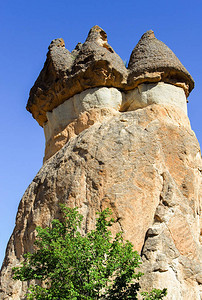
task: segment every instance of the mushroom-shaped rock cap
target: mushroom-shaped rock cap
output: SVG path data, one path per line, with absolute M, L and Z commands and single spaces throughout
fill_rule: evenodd
M 63 39 L 59 38 L 52 41 L 48 48 L 47 58 L 45 62 L 44 66 L 39 75 L 36 81 L 30 91 L 28 102 L 26 107 L 28 111 L 32 113 L 33 117 L 34 117 L 42 127 L 44 123 L 47 119 L 46 116 L 46 112 L 51 110 L 60 104 L 59 95 L 59 91 L 61 91 L 63 86 L 63 82 L 66 77 L 66 71 L 71 68 L 73 61 L 73 57 L 69 51 L 65 48 L 65 44 Z
M 30 95 L 27 106 L 27 110 L 31 112 L 33 116 L 42 127 L 47 120 L 46 112 L 51 111 L 58 106 L 73 96 L 87 89 L 102 86 L 122 88 L 127 82 L 127 78 L 128 72 L 122 60 L 107 42 L 107 36 L 103 29 L 96 25 L 90 31 L 84 44 L 79 43 L 71 53 L 64 47 L 65 45 L 63 39 L 57 39 L 52 41 L 50 45 L 45 64 L 39 76 L 30 92 Z
M 194 87 L 194 81 L 189 73 L 181 63 L 174 53 L 162 42 L 156 38 L 153 31 L 149 30 L 143 35 L 136 46 L 132 52 L 129 63 L 128 67 L 130 74 L 128 80 L 128 87 L 133 88 L 140 84 L 144 82 L 155 82 L 162 81 L 166 82 L 182 87 L 185 91 L 187 97 L 191 91 Z
M 81 47 L 79 52 L 75 60 L 72 68 L 71 75 L 76 78 L 79 77 L 79 82 L 81 85 L 83 90 L 88 88 L 102 86 L 111 86 L 121 88 L 127 81 L 127 75 L 128 73 L 123 61 L 119 56 L 107 42 L 107 35 L 103 29 L 96 25 L 90 29 L 87 38 L 85 42 Z M 85 71 L 85 76 L 83 75 Z

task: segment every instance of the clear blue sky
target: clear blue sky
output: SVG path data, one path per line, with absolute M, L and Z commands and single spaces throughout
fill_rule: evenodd
M 44 141 L 43 130 L 25 109 L 29 91 L 37 77 L 45 61 L 48 46 L 52 39 L 61 37 L 65 40 L 66 48 L 72 50 L 78 42 L 84 42 L 90 28 L 95 25 L 99 25 L 107 32 L 109 43 L 123 60 L 129 60 L 131 52 L 143 33 L 149 29 L 153 29 L 157 38 L 161 40 L 171 48 L 194 78 L 196 85 L 189 97 L 188 111 L 192 127 L 196 134 L 201 145 L 202 143 L 201 121 L 202 111 L 202 25 L 202 0 L 177 0 L 163 1 L 149 0 L 141 1 L 131 0 L 127 1 L 111 0 L 94 1 L 42 0 L 28 1 L 22 0 L 14 1 L 9 0 L 0 2 L 0 30 L 1 36 L 0 59 L 1 64 L 0 77 L 0 99 L 1 103 L 0 122 L 0 153 L 1 157 L 0 170 L 0 265 L 4 256 L 5 248 L 14 227 L 17 209 L 24 192 L 42 165 L 44 150 Z

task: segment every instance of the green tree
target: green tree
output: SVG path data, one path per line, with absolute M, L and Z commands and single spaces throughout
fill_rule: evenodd
M 113 239 L 108 227 L 112 225 L 114 221 L 110 219 L 111 211 L 107 209 L 100 213 L 96 223 L 96 229 L 88 233 L 84 237 L 79 231 L 83 217 L 78 213 L 77 209 L 61 206 L 63 213 L 63 221 L 53 220 L 51 227 L 43 228 L 37 227 L 36 250 L 34 253 L 26 253 L 21 267 L 14 268 L 14 279 L 24 281 L 36 280 L 37 284 L 30 286 L 28 293 L 27 298 L 44 300 L 49 299 L 56 300 L 60 299 L 83 300 L 108 299 L 112 300 L 119 299 L 137 299 L 137 294 L 140 288 L 138 280 L 143 274 L 134 270 L 141 264 L 140 257 L 129 241 L 123 242 L 122 233 L 118 233 Z M 166 294 L 166 289 L 162 290 L 154 290 L 150 293 L 145 293 L 144 299 L 162 299 Z M 155 298 L 155 292 L 158 297 Z

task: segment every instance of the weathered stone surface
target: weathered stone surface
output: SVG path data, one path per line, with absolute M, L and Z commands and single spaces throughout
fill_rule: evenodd
M 98 122 L 100 123 L 105 119 L 110 118 L 118 113 L 119 112 L 112 108 L 92 108 L 87 111 L 81 112 L 76 119 L 69 123 L 67 126 L 63 127 L 57 127 L 57 132 L 55 133 L 53 132 L 49 139 L 46 142 L 45 153 L 44 158 L 44 162 L 52 156 L 58 151 L 73 137 L 74 137 L 79 134 L 84 130 L 90 127 L 94 124 Z
M 64 42 L 62 39 L 54 40 L 49 47 L 49 51 L 47 57 L 44 67 L 30 92 L 30 95 L 27 106 L 27 110 L 31 112 L 33 116 L 41 126 L 47 121 L 46 112 L 50 111 L 71 97 L 87 89 L 101 86 L 122 88 L 127 81 L 127 70 L 122 60 L 107 42 L 107 34 L 98 26 L 94 26 L 90 31 L 84 44 L 79 43 L 71 53 L 66 49 L 64 47 Z
M 181 192 L 170 174 L 166 171 L 163 175 L 164 183 L 160 197 L 160 201 L 156 211 L 153 224 L 149 229 L 146 235 L 145 243 L 142 250 L 142 255 L 143 265 L 142 270 L 145 274 L 141 282 L 147 289 L 152 285 L 161 288 L 166 284 L 169 292 L 168 299 L 201 299 L 200 287 L 202 274 L 201 265 L 201 250 L 197 245 L 200 234 L 197 228 L 197 224 L 199 224 L 200 210 L 200 202 L 196 208 L 185 201 L 181 201 Z M 196 176 L 191 184 L 200 188 L 201 184 L 196 182 Z M 192 193 L 188 199 L 196 199 Z M 201 196 L 199 190 L 199 201 Z
M 108 43 L 106 33 L 98 26 L 94 26 L 90 31 L 86 40 L 83 44 L 78 43 L 75 49 L 70 53 L 64 46 L 64 41 L 61 39 L 54 40 L 50 45 L 45 64 L 39 76 L 31 90 L 27 106 L 27 110 L 31 112 L 33 116 L 42 127 L 47 121 L 47 117 L 46 113 L 51 111 L 55 108 L 75 95 L 80 93 L 88 89 L 99 87 L 112 87 L 117 88 L 122 92 L 135 89 L 139 85 L 143 83 L 155 83 L 160 81 L 175 85 L 184 89 L 186 96 L 188 96 L 194 86 L 194 82 L 191 76 L 171 50 L 163 43 L 155 38 L 153 31 L 149 31 L 143 35 L 139 42 L 132 52 L 127 70 L 122 60 Z
M 127 70 L 122 60 L 115 52 L 112 47 L 108 44 L 107 40 L 107 36 L 103 29 L 98 26 L 94 26 L 90 31 L 87 38 L 85 42 L 81 47 L 79 52 L 75 59 L 72 69 L 72 75 L 75 77 L 74 86 L 75 87 L 76 80 L 79 80 L 80 87 L 80 91 L 88 88 L 101 86 L 114 87 L 121 88 L 127 81 Z
M 44 126 L 44 130 L 46 142 L 44 161 L 45 161 L 53 155 L 67 143 L 70 138 L 78 134 L 85 129 L 88 128 L 96 122 L 100 122 L 105 118 L 109 116 L 115 115 L 119 110 L 122 104 L 124 95 L 118 89 L 114 88 L 100 87 L 102 88 L 95 88 L 86 90 L 72 97 L 56 108 L 51 112 L 46 112 L 48 120 Z
M 27 110 L 31 112 L 33 116 L 38 122 L 41 126 L 46 120 L 46 111 L 50 111 L 61 103 L 61 98 L 63 99 L 65 79 L 67 78 L 66 70 L 70 70 L 73 63 L 74 58 L 69 51 L 65 49 L 65 45 L 63 39 L 57 39 L 52 41 L 49 47 L 49 50 L 47 54 L 47 58 L 43 68 L 38 77 L 34 85 L 30 91 L 30 94 L 27 105 Z
M 132 52 L 129 63 L 128 68 L 130 72 L 128 79 L 127 89 L 135 88 L 140 84 L 144 82 L 157 82 L 161 81 L 166 82 L 182 87 L 185 91 L 187 97 L 191 91 L 194 87 L 194 82 L 191 76 L 175 55 L 164 43 L 159 40 L 155 38 L 154 33 L 151 29 L 143 35 L 138 43 Z
M 92 109 L 101 108 L 111 108 L 117 110 L 119 110 L 122 104 L 122 99 L 123 95 L 120 91 L 114 88 L 109 88 L 104 87 L 100 88 L 95 88 L 86 90 L 74 96 L 66 101 L 62 104 L 57 107 L 51 112 L 46 112 L 48 122 L 44 126 L 44 131 L 47 142 L 52 135 L 60 132 L 61 128 L 65 128 L 69 123 L 78 118 L 80 113 L 86 112 Z
M 138 87 L 133 90 L 129 91 L 125 94 L 125 98 L 122 104 L 121 110 L 125 111 L 128 110 L 134 110 L 145 107 L 151 104 L 167 104 L 176 106 L 182 109 L 182 111 L 187 115 L 187 100 L 183 89 L 173 85 L 162 82 L 156 83 L 145 83 L 138 85 Z
M 114 115 L 120 111 L 130 111 L 145 107 L 152 104 L 162 104 L 171 105 L 179 107 L 182 111 L 181 113 L 187 114 L 187 108 L 186 97 L 183 89 L 170 84 L 159 82 L 160 83 L 148 84 L 141 84 L 135 89 L 126 93 L 122 92 L 115 88 L 102 87 L 98 88 L 88 89 L 72 97 L 51 111 L 46 113 L 47 119 L 48 120 L 44 125 L 44 130 L 46 142 L 44 161 L 45 161 L 53 155 L 67 143 L 70 138 L 78 134 L 83 130 L 89 127 L 97 121 L 101 122 L 107 116 Z
M 1 272 L 1 279 L 0 298 L 16 300 L 23 299 L 27 286 L 18 282 L 13 282 L 11 278 L 11 269 L 18 264 L 21 259 L 21 255 L 27 251 L 32 251 L 35 234 L 34 228 L 38 225 L 45 226 L 49 225 L 52 219 L 59 216 L 59 203 L 65 203 L 71 207 L 78 206 L 80 212 L 84 215 L 83 232 L 90 230 L 95 226 L 95 213 L 107 207 L 111 207 L 116 222 L 111 231 L 123 230 L 125 238 L 133 242 L 135 248 L 141 253 L 143 261 L 142 267 L 145 273 L 142 282 L 143 288 L 162 287 L 168 287 L 168 294 L 167 299 L 200 299 L 199 292 L 199 285 L 201 281 L 200 268 L 200 247 L 199 243 L 200 229 L 199 223 L 200 213 L 201 177 L 201 156 L 198 142 L 190 126 L 187 116 L 179 109 L 174 106 L 153 104 L 144 108 L 127 112 L 114 114 L 108 111 L 108 116 L 97 122 L 79 134 L 71 138 L 65 146 L 46 162 L 28 188 L 20 203 L 16 220 L 16 226 L 9 242 L 6 255 Z

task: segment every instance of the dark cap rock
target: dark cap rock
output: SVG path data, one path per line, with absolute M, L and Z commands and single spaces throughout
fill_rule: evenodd
M 127 82 L 127 70 L 122 60 L 115 52 L 112 47 L 108 44 L 107 40 L 107 36 L 103 29 L 96 25 L 90 30 L 86 40 L 84 44 L 82 44 L 79 52 L 75 59 L 74 63 L 72 67 L 71 73 L 67 81 L 68 88 L 72 89 L 77 87 L 77 92 L 80 92 L 86 89 L 96 87 L 102 86 L 122 88 Z
M 31 112 L 33 116 L 41 126 L 47 121 L 46 112 L 51 110 L 61 104 L 68 99 L 78 93 L 90 88 L 102 86 L 122 88 L 126 85 L 128 72 L 122 60 L 115 52 L 111 46 L 107 43 L 107 34 L 100 27 L 96 25 L 90 31 L 84 44 L 79 43 L 71 54 L 65 47 L 63 39 L 56 39 L 51 42 L 44 67 L 30 92 L 30 95 L 27 106 L 27 110 Z
M 73 57 L 69 51 L 65 47 L 64 40 L 60 38 L 52 41 L 48 48 L 47 58 L 45 62 L 44 66 L 39 75 L 34 85 L 30 91 L 30 93 L 27 105 L 27 110 L 32 113 L 33 116 L 38 122 L 41 127 L 46 121 L 46 112 L 51 110 L 56 107 L 60 104 L 60 95 L 64 88 L 64 81 L 67 76 L 66 71 L 71 68 L 73 61 Z
M 187 97 L 191 91 L 194 87 L 194 81 L 189 73 L 181 63 L 174 53 L 162 42 L 156 38 L 153 31 L 149 30 L 143 35 L 136 46 L 132 52 L 129 63 L 128 68 L 130 72 L 128 79 L 128 88 L 133 88 L 140 84 L 144 82 L 155 82 L 162 81 L 166 82 L 182 87 L 185 91 Z
M 156 39 L 152 30 L 146 32 L 141 38 L 137 45 L 132 52 L 127 70 L 122 60 L 108 43 L 107 39 L 107 35 L 103 29 L 96 25 L 90 29 L 86 40 L 83 44 L 79 43 L 71 53 L 65 48 L 65 44 L 62 38 L 56 39 L 52 41 L 48 48 L 47 58 L 43 68 L 39 76 L 31 90 L 27 105 L 27 110 L 31 112 L 33 116 L 42 127 L 47 120 L 46 113 L 52 110 L 73 96 L 87 89 L 97 87 L 114 87 L 124 91 L 133 89 L 143 82 L 156 82 L 163 81 L 183 88 L 187 97 L 194 86 L 194 82 L 191 76 L 171 50 L 162 42 Z

